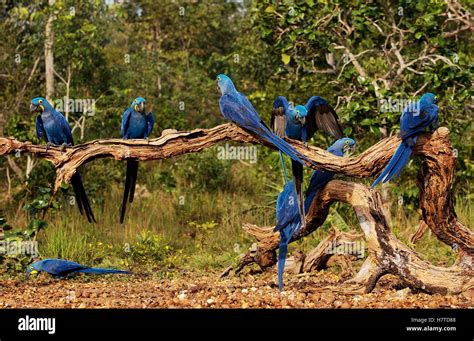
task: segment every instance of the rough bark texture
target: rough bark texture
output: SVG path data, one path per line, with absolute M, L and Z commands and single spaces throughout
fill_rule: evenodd
M 379 193 L 363 185 L 333 180 L 316 197 L 307 215 L 307 227 L 292 239 L 298 239 L 316 230 L 325 220 L 332 202 L 341 201 L 352 205 L 359 219 L 368 245 L 369 255 L 353 283 L 367 291 L 371 290 L 379 277 L 385 273 L 396 274 L 412 287 L 432 292 L 458 292 L 472 286 L 472 261 L 474 254 L 474 233 L 458 221 L 454 211 L 451 188 L 454 173 L 455 159 L 446 128 L 440 128 L 433 133 L 422 134 L 418 139 L 413 153 L 424 158 L 418 177 L 418 185 L 420 189 L 420 199 L 421 219 L 440 240 L 456 249 L 459 255 L 457 264 L 450 268 L 435 267 L 422 259 L 393 236 L 389 230 L 387 218 L 383 213 Z M 63 181 L 68 182 L 78 167 L 97 158 L 152 160 L 164 159 L 209 148 L 220 142 L 227 140 L 271 146 L 233 125 L 225 124 L 209 129 L 198 129 L 188 132 L 164 131 L 161 137 L 147 141 L 110 139 L 93 141 L 67 149 L 63 152 L 57 147 L 52 147 L 46 152 L 45 147 L 0 137 L 0 155 L 22 152 L 30 153 L 48 160 L 56 166 L 57 176 L 54 187 L 56 191 Z M 296 140 L 290 143 L 300 152 L 316 163 L 313 168 L 356 177 L 366 177 L 375 175 L 382 170 L 397 148 L 400 140 L 396 135 L 384 139 L 355 157 L 339 158 L 319 148 L 306 146 Z M 262 228 L 246 224 L 245 229 L 257 238 L 258 243 L 243 257 L 238 269 L 255 262 L 264 268 L 276 264 L 275 251 L 278 247 L 278 235 L 272 232 L 272 227 Z

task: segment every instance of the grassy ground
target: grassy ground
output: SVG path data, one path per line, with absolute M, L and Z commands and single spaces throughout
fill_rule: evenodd
M 260 195 L 261 206 L 255 206 L 251 196 L 226 192 L 189 194 L 183 201 L 179 192 L 168 193 L 164 191 L 158 191 L 151 193 L 139 190 L 135 202 L 129 207 L 125 223 L 119 225 L 118 216 L 121 188 L 117 185 L 106 196 L 102 209 L 96 209 L 97 224 L 88 224 L 79 214 L 76 207 L 67 205 L 56 211 L 51 211 L 46 218 L 49 226 L 38 235 L 40 257 L 65 258 L 92 265 L 111 266 L 158 271 L 169 274 L 175 269 L 222 269 L 236 262 L 239 254 L 247 250 L 254 240 L 245 234 L 241 227 L 246 222 L 261 225 L 272 225 L 274 212 L 265 193 Z M 439 265 L 451 265 L 454 260 L 454 255 L 449 246 L 442 244 L 429 230 L 417 244 L 413 245 L 409 242 L 410 236 L 415 232 L 418 221 L 416 215 L 405 213 L 395 207 L 392 216 L 391 226 L 398 238 L 412 247 L 433 263 Z M 318 231 L 291 246 L 290 252 L 297 248 L 305 252 L 316 246 L 327 234 L 329 229 L 334 227 L 346 231 L 350 230 L 359 231 L 358 224 L 350 208 L 346 205 L 337 204 L 332 207 L 330 215 L 325 223 Z M 459 219 L 469 226 L 474 219 L 471 204 L 457 200 L 456 209 Z M 21 217 L 16 223 L 22 224 Z

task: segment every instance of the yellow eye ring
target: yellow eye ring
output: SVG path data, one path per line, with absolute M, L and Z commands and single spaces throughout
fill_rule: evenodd
M 39 103 L 40 104 L 44 103 L 43 102 L 40 98 Z

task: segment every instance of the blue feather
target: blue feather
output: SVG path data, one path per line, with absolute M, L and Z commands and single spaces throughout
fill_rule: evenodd
M 288 245 L 294 235 L 298 234 L 302 226 L 299 209 L 296 203 L 297 199 L 297 195 L 293 181 L 289 181 L 285 185 L 283 189 L 279 194 L 277 198 L 276 209 L 276 222 L 274 231 L 280 231 L 280 240 L 278 258 L 278 281 L 279 289 L 282 290 L 283 286 L 283 275 Z M 307 197 L 305 201 L 305 209 L 308 210 L 317 192 L 329 182 L 334 175 L 333 173 L 315 170 L 312 175 L 307 193 Z M 337 156 L 344 156 L 344 147 L 351 147 L 355 146 L 355 141 L 348 138 L 343 138 L 336 141 L 327 151 Z
M 64 277 L 70 274 L 79 272 L 83 273 L 104 274 L 130 274 L 130 272 L 122 270 L 99 268 L 94 268 L 85 266 L 78 263 L 66 260 L 60 259 L 46 259 L 39 261 L 32 264 L 28 267 L 27 272 L 30 273 L 34 270 L 40 272 L 44 272 L 48 273 L 53 276 L 58 277 Z
M 436 128 L 438 120 L 438 108 L 435 102 L 435 96 L 431 93 L 425 93 L 415 105 L 410 105 L 405 108 L 400 119 L 400 136 L 403 140 L 385 168 L 379 176 L 370 187 L 374 188 L 379 182 L 387 183 L 391 178 L 398 178 L 404 168 L 409 161 L 411 156 L 413 147 L 416 143 L 417 136 L 427 128 L 432 130 Z
M 277 149 L 286 154 L 295 161 L 304 164 L 304 160 L 313 165 L 313 162 L 298 152 L 289 144 L 281 138 L 274 134 L 264 123 L 248 99 L 242 94 L 238 92 L 230 79 L 224 75 L 218 75 L 218 82 L 222 95 L 219 102 L 221 112 L 226 120 L 233 123 L 262 138 L 268 142 L 274 145 Z

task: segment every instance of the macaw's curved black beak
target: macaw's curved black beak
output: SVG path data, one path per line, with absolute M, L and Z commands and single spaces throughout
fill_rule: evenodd
M 142 101 L 139 105 L 139 111 L 143 113 L 145 110 L 145 103 L 143 102 Z
M 36 112 L 38 107 L 38 106 L 33 104 L 32 102 L 30 105 L 30 112 Z
M 354 153 L 356 149 L 356 145 L 355 144 L 353 145 L 345 145 L 343 148 L 343 152 L 344 156 L 348 157 Z

